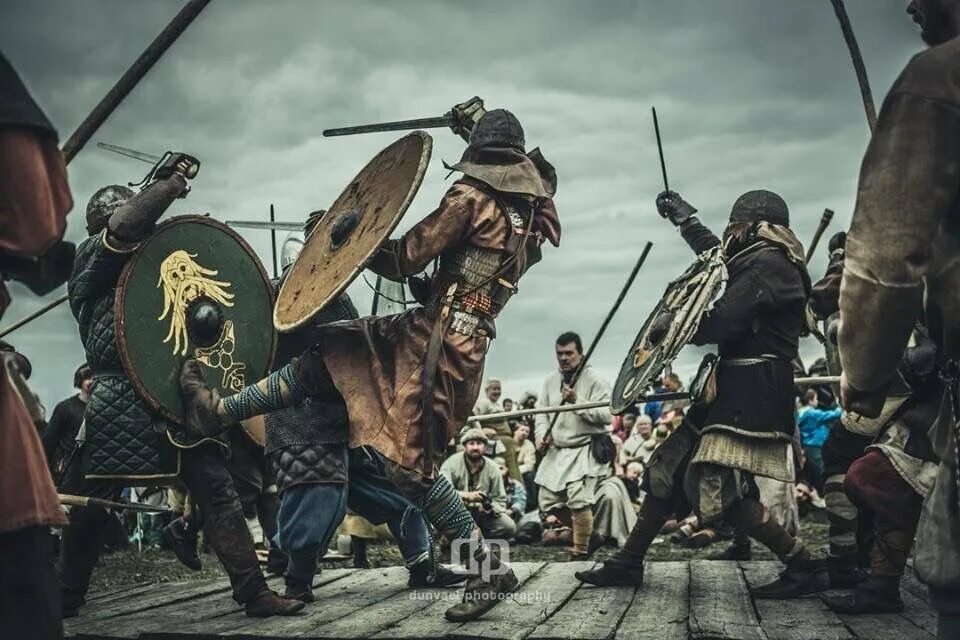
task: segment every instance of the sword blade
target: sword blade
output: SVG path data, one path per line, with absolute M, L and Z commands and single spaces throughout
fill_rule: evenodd
M 454 126 L 457 122 L 454 114 L 445 114 L 445 116 L 396 121 L 348 127 L 326 129 L 321 133 L 325 137 L 342 136 L 389 131 L 450 127 Z
M 161 157 L 121 146 L 102 142 L 98 142 L 96 147 L 109 151 L 147 163 L 152 164 L 158 163 L 161 159 Z
M 226 224 L 233 227 L 266 230 L 297 231 L 303 232 L 303 223 L 293 222 L 271 221 L 226 220 Z
M 669 191 L 669 187 L 666 169 L 662 142 L 657 113 L 655 107 L 651 107 L 656 139 L 657 144 L 665 191 Z

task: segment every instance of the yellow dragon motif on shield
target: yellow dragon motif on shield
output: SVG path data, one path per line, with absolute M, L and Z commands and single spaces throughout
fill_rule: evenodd
M 202 295 L 228 307 L 233 306 L 234 294 L 227 291 L 231 286 L 230 282 L 216 280 L 211 277 L 218 275 L 218 271 L 202 267 L 194 259 L 197 254 L 191 254 L 183 250 L 178 250 L 165 257 L 160 266 L 160 277 L 156 287 L 162 288 L 164 297 L 163 312 L 157 319 L 161 321 L 170 316 L 170 325 L 168 333 L 163 342 L 167 343 L 173 340 L 173 354 L 186 355 L 188 351 L 188 333 L 186 319 L 187 306 Z

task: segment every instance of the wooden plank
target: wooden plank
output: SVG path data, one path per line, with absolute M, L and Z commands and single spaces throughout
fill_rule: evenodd
M 613 636 L 624 614 L 634 598 L 637 587 L 599 587 L 584 584 L 574 592 L 572 597 L 550 617 L 536 627 L 528 637 L 532 640 L 544 640 L 558 638 L 574 638 L 586 640 L 602 640 Z M 577 580 L 571 573 L 565 580 Z
M 315 591 L 317 601 L 306 608 L 302 614 L 292 617 L 271 619 L 267 625 L 261 620 L 224 618 L 199 625 L 197 629 L 209 634 L 218 634 L 233 638 L 310 638 L 323 637 L 321 627 L 328 623 L 349 616 L 359 619 L 358 612 L 407 588 L 408 571 L 402 565 L 386 568 L 355 571 L 350 577 L 323 586 Z
M 843 615 L 839 616 L 846 626 L 859 638 L 866 640 L 929 640 L 936 638 L 898 614 L 877 614 L 875 615 Z
M 908 567 L 903 576 L 901 583 L 901 592 L 907 591 L 925 602 L 929 602 L 929 593 L 928 589 L 916 576 L 912 568 Z
M 615 640 L 638 640 L 650 638 L 661 640 L 686 640 L 688 636 L 689 597 L 689 564 L 685 561 L 647 562 L 645 569 L 644 584 L 637 592 L 616 631 Z
M 154 638 L 180 638 L 193 636 L 202 637 L 209 631 L 208 637 L 215 635 L 217 627 L 225 625 L 238 626 L 253 620 L 245 616 L 243 607 L 233 600 L 231 591 L 212 594 L 186 602 L 176 603 L 146 611 L 100 621 L 99 631 L 107 638 L 105 629 L 119 637 Z M 355 573 L 355 569 L 326 570 L 315 578 L 315 584 L 327 584 L 346 578 Z M 281 578 L 270 578 L 267 583 L 272 589 L 282 591 L 283 586 Z
M 126 585 L 115 589 L 107 589 L 87 594 L 86 601 L 88 605 L 97 604 L 101 604 L 105 602 L 119 599 L 127 596 L 148 591 L 160 584 L 182 584 L 192 582 L 188 580 L 174 582 Z
M 742 571 L 736 562 L 700 560 L 691 560 L 690 565 L 690 601 L 689 624 L 691 638 L 754 640 L 765 640 L 766 636 L 761 628 L 750 597 Z
M 573 578 L 573 572 L 593 567 L 594 562 L 563 562 L 543 565 L 539 570 L 531 571 L 530 575 L 508 602 L 496 607 L 478 620 L 466 623 L 450 631 L 446 636 L 456 638 L 512 639 L 519 640 L 526 637 L 540 624 L 566 603 L 582 583 Z
M 414 615 L 409 616 L 372 636 L 374 638 L 392 639 L 403 638 L 442 638 L 455 631 L 459 625 L 448 621 L 443 617 L 444 611 L 461 600 L 462 594 L 462 589 L 457 589 L 455 598 L 431 602 L 428 606 L 421 609 Z M 531 576 L 542 567 L 542 563 L 512 563 L 511 565 L 520 582 L 522 587 Z M 501 607 L 513 606 L 511 602 L 506 602 L 499 605 L 486 615 L 490 616 Z
M 760 619 L 761 628 L 770 640 L 850 640 L 854 637 L 835 613 L 817 596 L 810 596 L 796 599 L 774 600 L 755 600 L 754 604 Z M 752 587 L 773 582 L 778 576 L 782 565 L 775 561 L 739 562 L 744 572 L 748 585 Z
M 909 591 L 901 587 L 901 598 L 904 604 L 904 610 L 900 615 L 928 633 L 935 636 L 937 632 L 937 618 L 936 614 L 927 601 L 918 597 Z
M 180 583 L 158 584 L 153 589 L 140 593 L 136 593 L 124 599 L 107 603 L 103 605 L 98 604 L 94 609 L 84 612 L 84 617 L 93 620 L 129 615 L 141 611 L 145 611 L 172 604 L 181 603 L 211 594 L 231 591 L 230 579 L 224 578 L 214 578 L 209 580 Z

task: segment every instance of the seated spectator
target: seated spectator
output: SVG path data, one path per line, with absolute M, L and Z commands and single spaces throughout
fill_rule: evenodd
M 594 515 L 593 532 L 591 539 L 591 547 L 595 548 L 608 543 L 615 542 L 618 546 L 622 546 L 638 518 L 624 477 L 611 476 L 601 482 L 596 493 L 597 500 L 593 508 Z
M 512 479 L 509 475 L 509 471 L 503 458 L 499 457 L 494 460 L 498 465 L 504 485 L 506 495 L 507 513 L 515 522 L 519 521 L 526 511 L 527 499 L 526 492 L 523 484 Z
M 635 460 L 627 463 L 624 468 L 624 474 L 621 479 L 633 504 L 638 508 L 642 495 L 641 484 L 644 467 L 641 462 Z
M 805 394 L 804 406 L 799 409 L 797 419 L 803 451 L 807 462 L 806 467 L 806 473 L 810 483 L 819 493 L 823 493 L 823 467 L 822 447 L 829 433 L 831 424 L 840 417 L 842 412 L 838 406 L 832 409 L 823 409 L 819 406 L 817 392 L 813 389 L 808 389 Z
M 639 415 L 637 410 L 633 408 L 634 414 L 624 413 L 625 423 L 627 417 L 631 416 L 634 423 L 630 434 L 622 447 L 621 466 L 625 466 L 632 461 L 640 461 L 645 466 L 658 442 L 653 437 L 653 424 L 651 419 L 647 414 Z
M 537 463 L 537 454 L 536 449 L 530 438 L 530 427 L 525 423 L 521 422 L 516 425 L 513 436 L 517 446 L 517 460 L 527 497 L 527 504 L 533 509 L 537 504 L 537 486 L 534 481 Z
M 486 538 L 508 540 L 515 534 L 516 525 L 507 513 L 507 497 L 499 469 L 495 463 L 484 455 L 489 441 L 481 428 L 470 428 L 460 437 L 464 450 L 453 455 L 444 462 L 440 470 L 450 481 L 461 497 Z
M 508 421 L 504 420 L 490 421 L 483 423 L 482 427 L 489 440 L 498 442 L 499 446 L 488 447 L 488 457 L 501 456 L 506 460 L 512 478 L 521 480 L 521 474 L 517 464 L 516 452 L 511 430 Z M 474 414 L 480 416 L 501 413 L 506 411 L 500 401 L 502 394 L 502 383 L 496 379 L 488 379 L 484 389 L 484 397 L 478 399 L 473 410 Z

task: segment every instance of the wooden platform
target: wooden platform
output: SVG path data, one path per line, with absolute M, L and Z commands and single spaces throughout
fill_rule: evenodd
M 441 613 L 460 598 L 460 589 L 407 590 L 407 572 L 401 567 L 362 570 L 346 569 L 327 570 L 315 580 L 316 601 L 295 618 L 248 619 L 231 597 L 229 584 L 223 579 L 142 586 L 91 595 L 80 617 L 66 621 L 67 637 L 90 639 L 163 639 L 234 638 L 241 639 L 320 638 L 503 638 L 544 640 L 554 638 L 614 639 L 647 638 L 674 640 L 717 638 L 760 640 L 930 639 L 935 635 L 936 616 L 927 604 L 925 588 L 910 574 L 904 581 L 903 596 L 906 607 L 904 613 L 869 616 L 836 616 L 815 596 L 789 601 L 751 601 L 747 587 L 774 579 L 779 569 L 778 562 L 722 562 L 695 560 L 688 562 L 652 562 L 647 564 L 646 583 L 641 589 L 582 586 L 572 573 L 593 563 L 521 563 L 513 565 L 522 583 L 519 591 L 480 620 L 464 624 L 447 623 Z

